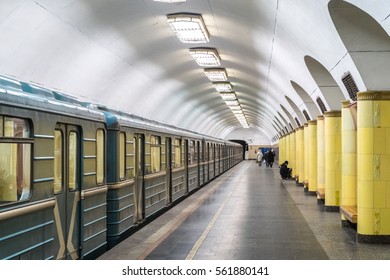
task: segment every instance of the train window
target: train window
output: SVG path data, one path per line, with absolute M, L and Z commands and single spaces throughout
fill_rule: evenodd
M 55 130 L 54 133 L 54 193 L 56 194 L 61 192 L 62 188 L 62 179 L 63 173 L 62 175 L 63 166 L 62 168 L 63 162 L 63 156 L 62 158 L 63 152 L 63 139 L 62 132 L 59 130 Z
M 17 201 L 29 198 L 30 188 L 30 171 L 31 149 L 31 144 L 11 143 L 0 143 L 0 150 L 1 157 L 0 162 L 0 203 Z
M 158 136 L 151 136 L 151 169 L 153 173 L 161 171 L 161 138 Z
M 124 132 L 120 132 L 119 137 L 119 177 L 120 179 L 124 179 L 125 177 L 125 162 L 126 150 L 125 152 L 126 140 L 125 134 Z
M 5 117 L 4 116 L 2 124 L 3 122 L 2 128 L 4 137 L 18 137 L 25 138 L 29 136 L 29 127 L 26 120 L 15 118 Z
M 181 139 L 175 139 L 174 142 L 174 162 L 173 166 L 176 167 L 174 168 L 181 167 L 181 161 L 182 157 L 181 153 L 182 149 L 181 144 Z
M 190 141 L 189 154 L 189 158 L 188 156 L 189 161 L 189 165 L 195 164 L 196 162 L 196 154 L 195 149 L 196 151 L 195 141 Z
M 126 167 L 128 174 L 128 178 L 134 178 L 135 176 L 135 166 L 136 162 L 135 147 L 135 141 L 133 137 L 133 140 L 128 142 L 126 148 L 127 146 L 127 154 Z
M 104 152 L 105 143 L 104 138 L 104 133 L 103 129 L 99 129 L 97 130 L 96 139 L 96 168 L 97 180 L 97 184 L 101 184 L 104 183 L 104 159 L 105 161 Z
M 69 170 L 68 179 L 69 183 L 68 187 L 70 191 L 72 191 L 76 190 L 78 186 L 77 181 L 77 156 L 78 152 L 77 141 L 78 137 L 76 132 L 72 131 L 69 134 L 68 151 L 69 155 L 68 156 L 68 166 Z
M 189 141 L 188 144 L 188 151 L 187 149 L 188 155 L 188 165 L 191 165 L 193 160 L 192 157 L 192 141 Z
M 214 152 L 213 144 L 210 144 L 209 149 L 209 160 L 212 161 L 214 160 L 214 154 L 213 150 Z
M 197 164 L 198 162 L 198 146 L 199 146 L 198 142 L 195 142 L 194 140 L 194 164 Z
M 193 151 L 194 149 L 193 156 L 193 164 L 197 164 L 198 162 L 198 147 L 197 149 L 196 141 L 193 141 Z
M 30 194 L 30 189 L 31 153 L 31 143 L 25 143 L 25 140 L 17 140 L 1 139 L 0 146 L 0 204 L 9 202 L 13 202 L 21 200 L 28 199 Z M 27 121 L 23 119 L 0 116 L 0 137 L 24 138 L 28 138 L 30 129 Z
M 203 142 L 198 142 L 199 152 L 199 161 L 202 162 L 203 162 Z

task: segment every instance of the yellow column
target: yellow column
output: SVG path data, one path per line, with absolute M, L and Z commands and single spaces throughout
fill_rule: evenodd
M 295 176 L 296 164 L 296 130 L 295 130 L 291 133 L 290 144 L 290 148 L 291 158 L 289 161 L 289 166 L 292 170 L 291 172 L 291 176 L 293 177 Z
M 297 183 L 299 180 L 299 147 L 300 149 L 299 142 L 299 127 L 295 129 L 295 163 L 295 172 L 293 173 L 296 181 Z
M 281 160 L 280 159 L 279 165 L 283 163 L 285 160 L 289 161 L 290 155 L 290 141 L 291 135 L 289 132 L 286 137 L 286 150 L 285 159 Z
M 308 131 L 309 137 L 308 135 L 309 153 L 309 171 L 308 169 L 309 175 L 308 190 L 309 192 L 314 194 L 316 193 L 317 185 L 317 122 L 316 120 L 312 120 L 308 122 L 309 126 L 308 127 Z
M 390 163 L 390 91 L 380 92 L 366 92 L 358 94 L 357 123 L 357 172 L 358 176 L 357 191 L 358 224 L 357 228 L 358 236 L 358 241 L 365 242 L 390 243 L 390 173 L 389 169 Z
M 300 150 L 300 127 L 296 128 L 296 168 L 295 177 L 297 184 L 299 181 L 300 163 L 299 157 L 300 151 Z
M 309 140 L 308 123 L 305 123 L 304 126 L 304 187 L 306 191 L 308 189 L 309 173 Z
M 298 153 L 299 151 L 298 160 L 299 169 L 298 172 L 298 183 L 303 185 L 304 179 L 304 127 L 302 126 L 300 126 L 298 132 L 298 146 L 299 144 Z
M 357 160 L 357 139 L 356 120 L 353 113 L 355 104 L 351 105 L 349 101 L 344 101 L 342 104 L 342 165 L 341 206 L 341 214 L 344 210 L 350 213 L 351 209 L 356 212 L 357 200 L 357 180 L 356 176 Z M 342 225 L 350 225 L 343 213 L 341 217 L 342 221 Z
M 325 147 L 324 126 L 324 116 L 322 115 L 317 117 L 317 191 L 317 197 L 318 199 L 322 199 L 325 197 L 321 197 L 325 195 Z
M 281 161 L 285 156 L 285 152 L 286 152 L 285 148 L 286 136 L 282 136 L 284 137 L 280 138 L 279 143 L 279 161 Z
M 324 119 L 325 135 L 325 210 L 330 211 L 339 211 L 340 202 L 341 196 L 340 192 L 341 190 L 341 111 L 329 111 L 325 113 L 325 121 Z

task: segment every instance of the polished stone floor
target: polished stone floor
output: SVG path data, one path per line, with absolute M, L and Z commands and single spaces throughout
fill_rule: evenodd
M 365 244 L 356 242 L 356 231 L 352 228 L 341 227 L 340 213 L 324 211 L 322 205 L 317 203 L 316 197 L 308 194 L 293 181 L 279 179 L 279 167 L 269 168 L 264 166 L 260 167 L 253 161 L 242 162 L 201 189 L 165 213 L 101 256 L 100 260 L 127 260 L 131 259 L 178 260 L 191 259 L 202 260 L 349 260 L 390 259 L 390 245 Z

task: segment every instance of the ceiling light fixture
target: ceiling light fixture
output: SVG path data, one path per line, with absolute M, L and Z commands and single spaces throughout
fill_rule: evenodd
M 233 111 L 241 111 L 242 113 L 242 110 L 240 106 L 238 105 L 233 105 L 228 107 Z
M 233 111 L 234 115 L 238 118 L 245 118 L 245 116 L 243 112 L 241 111 Z
M 202 16 L 198 14 L 171 14 L 166 16 L 169 24 L 171 28 L 176 34 L 179 39 L 184 43 L 205 43 L 209 42 L 209 37 L 210 39 L 209 33 L 204 23 Z
M 204 69 L 204 72 L 206 76 L 207 76 L 210 81 L 227 81 L 227 74 L 225 69 L 221 68 L 207 68 L 209 69 Z
M 231 86 L 230 82 L 214 82 L 213 85 L 218 92 L 228 92 L 232 91 L 232 84 Z
M 220 94 L 221 98 L 225 101 L 230 100 L 236 100 L 237 98 L 234 92 L 220 92 Z
M 240 103 L 236 100 L 225 100 L 225 103 L 229 106 L 238 106 L 239 104 Z
M 219 66 L 220 64 L 220 58 L 216 49 L 208 48 L 190 48 L 190 53 L 197 63 L 198 65 L 203 66 Z

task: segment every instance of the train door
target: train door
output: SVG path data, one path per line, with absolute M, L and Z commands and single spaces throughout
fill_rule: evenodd
M 201 186 L 203 183 L 203 176 L 202 169 L 203 171 L 202 160 L 202 155 L 201 142 L 199 141 L 197 141 L 197 145 L 198 161 L 198 186 Z
M 210 164 L 209 160 L 210 160 L 210 143 L 205 144 L 205 151 L 204 155 L 205 159 L 205 182 L 208 182 L 210 180 L 209 175 L 210 171 Z
M 216 166 L 216 144 L 212 144 L 212 155 L 213 161 L 212 159 L 213 171 L 213 176 L 215 179 L 216 173 L 217 175 Z
M 54 178 L 54 190 L 56 202 L 54 211 L 55 215 L 56 225 L 59 242 L 59 250 L 57 255 L 57 259 L 76 259 L 80 258 L 81 240 L 80 242 L 81 232 L 80 211 L 81 173 L 81 129 L 76 126 L 64 124 L 58 124 L 55 130 Z
M 166 171 L 167 177 L 166 175 L 167 195 L 167 202 L 170 203 L 172 202 L 172 139 L 167 137 L 166 140 L 166 146 L 165 144 L 166 150 L 165 152 L 166 156 Z
M 186 139 L 185 142 L 185 148 L 184 146 L 185 152 L 185 160 L 184 158 L 185 166 L 185 193 L 187 194 L 189 191 L 189 173 L 190 157 L 191 157 L 190 153 L 190 149 L 189 144 L 190 144 L 188 139 Z
M 135 134 L 133 139 L 134 143 L 134 151 L 135 161 L 134 165 L 135 183 L 134 191 L 135 197 L 135 205 L 136 209 L 135 214 L 135 220 L 138 222 L 142 222 L 145 217 L 145 189 L 144 185 L 145 157 L 145 144 L 144 135 L 140 134 Z
M 201 182 L 203 186 L 206 181 L 206 175 L 205 168 L 206 170 L 205 164 L 206 166 L 206 159 L 205 150 L 206 144 L 204 140 L 202 140 L 201 143 L 201 174 L 202 180 Z

